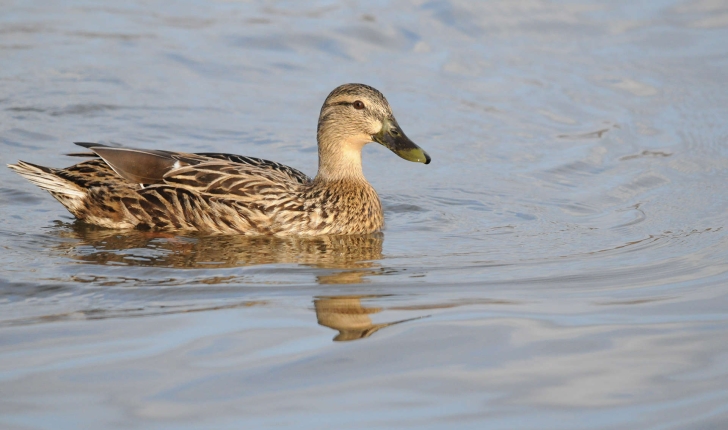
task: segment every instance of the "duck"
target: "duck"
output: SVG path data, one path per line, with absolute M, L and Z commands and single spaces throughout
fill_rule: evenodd
M 122 147 L 83 142 L 74 142 L 92 152 L 87 154 L 93 158 L 66 168 L 50 168 L 22 161 L 7 166 L 37 186 L 47 191 L 82 222 L 113 229 L 169 230 L 219 234 L 262 235 L 296 235 L 307 236 L 369 234 L 381 231 L 384 225 L 384 216 L 380 198 L 363 174 L 361 152 L 366 143 L 377 142 L 407 161 L 430 164 L 430 156 L 407 137 L 397 122 L 384 95 L 373 87 L 362 84 L 345 84 L 334 89 L 326 98 L 321 109 L 317 125 L 318 171 L 313 179 L 292 167 L 264 159 L 225 153 L 190 153 Z

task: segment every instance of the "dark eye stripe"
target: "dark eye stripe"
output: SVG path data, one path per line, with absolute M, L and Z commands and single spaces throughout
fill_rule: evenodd
M 356 103 L 358 102 L 364 104 L 360 101 L 358 100 L 354 102 L 347 102 L 341 101 L 343 102 L 330 103 L 329 106 L 337 106 L 348 105 L 352 106 Z M 364 107 L 363 105 L 361 109 L 365 108 Z

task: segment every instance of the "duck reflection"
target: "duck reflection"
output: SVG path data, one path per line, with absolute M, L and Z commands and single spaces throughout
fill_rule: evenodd
M 383 328 L 420 318 L 414 318 L 379 324 L 374 324 L 369 315 L 383 311 L 378 307 L 364 307 L 361 302 L 361 298 L 376 298 L 382 296 L 331 296 L 329 297 L 319 297 L 314 300 L 314 305 L 318 323 L 323 326 L 331 328 L 340 332 L 332 340 L 337 341 L 348 341 L 366 338 Z
M 273 264 L 297 264 L 333 270 L 317 274 L 316 281 L 320 284 L 356 284 L 367 283 L 369 277 L 385 273 L 377 261 L 382 259 L 383 234 L 368 235 L 304 237 L 188 236 L 178 236 L 169 233 L 109 230 L 78 222 L 71 224 L 61 223 L 53 232 L 64 240 L 57 242 L 52 250 L 69 258 L 88 263 L 100 265 L 118 265 L 175 268 L 198 268 L 211 269 Z M 337 341 L 347 341 L 367 338 L 383 328 L 420 318 L 413 318 L 378 324 L 373 323 L 371 315 L 381 312 L 384 308 L 363 306 L 362 300 L 377 299 L 385 296 L 355 295 L 347 296 L 314 297 L 314 306 L 318 323 L 339 332 L 332 340 Z M 218 276 L 210 279 L 211 284 L 219 282 Z M 181 307 L 187 312 L 198 308 Z M 164 313 L 181 311 L 165 309 Z M 108 316 L 119 317 L 118 312 Z M 198 278 L 197 282 L 209 283 Z M 253 305 L 265 305 L 263 301 Z
M 302 264 L 319 268 L 348 269 L 343 271 L 318 276 L 317 281 L 322 284 L 347 284 L 364 282 L 367 276 L 380 273 L 376 261 L 382 258 L 383 234 L 340 236 L 300 237 L 196 236 L 177 236 L 167 233 L 136 231 L 120 231 L 105 229 L 78 222 L 73 224 L 66 224 L 56 232 L 60 237 L 74 239 L 57 244 L 56 250 L 73 259 L 101 265 L 112 264 L 182 268 L 225 268 L 269 264 Z

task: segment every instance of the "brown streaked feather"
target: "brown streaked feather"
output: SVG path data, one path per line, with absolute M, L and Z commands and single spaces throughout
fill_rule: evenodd
M 250 164 L 239 164 L 226 161 L 210 161 L 200 164 L 178 168 L 166 173 L 163 179 L 165 183 L 182 185 L 198 191 L 218 195 L 227 195 L 231 197 L 242 197 L 254 195 L 259 198 L 266 190 L 273 194 L 291 192 L 295 192 L 302 184 L 291 177 L 288 172 L 265 168 Z
M 259 158 L 223 153 L 195 153 L 195 155 L 226 160 L 236 163 L 255 166 L 268 170 L 275 170 L 285 174 L 291 179 L 302 184 L 308 183 L 312 181 L 312 179 L 298 170 L 279 163 Z
M 96 187 L 113 185 L 117 187 L 123 186 L 132 190 L 142 189 L 139 183 L 131 183 L 119 180 L 118 174 L 102 159 L 94 159 L 82 162 L 64 169 L 53 169 L 55 175 L 65 179 L 84 189 L 88 189 Z

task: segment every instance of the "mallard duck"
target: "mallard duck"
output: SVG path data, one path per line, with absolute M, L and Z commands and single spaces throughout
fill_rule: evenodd
M 384 222 L 382 207 L 378 195 L 362 174 L 361 149 L 371 141 L 378 142 L 406 160 L 428 164 L 431 160 L 427 153 L 407 138 L 395 119 L 387 100 L 378 90 L 364 84 L 346 84 L 334 89 L 326 99 L 320 113 L 317 131 L 319 163 L 317 175 L 312 179 L 296 169 L 274 162 L 257 158 L 221 153 L 188 153 L 115 147 L 91 143 L 76 143 L 89 149 L 99 157 L 62 169 L 44 167 L 21 161 L 8 167 L 38 186 L 48 191 L 78 219 L 104 227 L 120 229 L 131 228 L 192 231 L 217 234 L 276 235 L 368 234 L 381 230 Z

